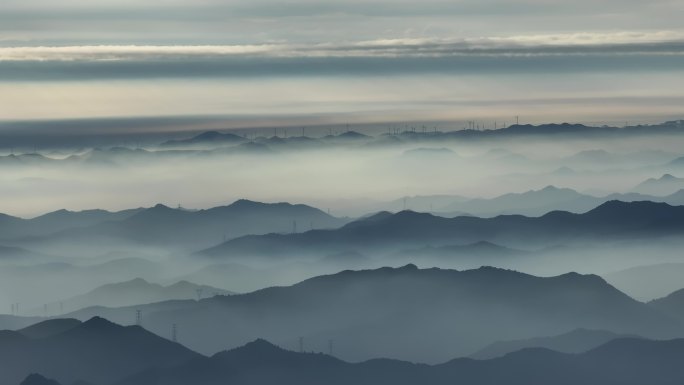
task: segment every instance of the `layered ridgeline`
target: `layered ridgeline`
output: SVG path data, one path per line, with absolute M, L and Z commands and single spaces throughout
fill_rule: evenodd
M 526 339 L 507 341 L 500 341 L 492 344 L 470 355 L 471 358 L 480 359 L 487 359 L 501 357 L 520 350 L 532 348 L 543 348 L 564 353 L 583 353 L 613 340 L 623 338 L 637 338 L 639 336 L 619 334 L 607 331 L 599 330 L 577 329 L 570 332 L 559 335 L 546 337 L 538 337 Z
M 658 299 L 649 302 L 649 305 L 668 315 L 678 319 L 684 322 L 684 288 L 677 291 L 668 295 L 668 296 Z
M 617 200 L 625 202 L 644 201 L 667 203 L 671 205 L 684 205 L 684 185 L 674 191 L 659 195 L 652 195 L 635 192 L 615 193 L 598 196 L 582 193 L 570 188 L 560 188 L 549 184 L 544 188 L 517 193 L 508 193 L 492 198 L 469 198 L 457 195 L 429 195 L 407 196 L 399 199 L 386 202 L 376 202 L 365 206 L 367 212 L 387 211 L 394 212 L 409 210 L 419 212 L 427 212 L 447 217 L 461 216 L 465 215 L 490 217 L 491 216 L 516 214 L 530 216 L 540 216 L 552 211 L 566 211 L 574 213 L 583 213 L 609 201 Z M 661 179 L 668 177 L 664 175 Z
M 247 236 L 231 240 L 215 247 L 201 251 L 199 255 L 217 258 L 303 256 L 325 255 L 341 251 L 372 252 L 395 252 L 403 249 L 429 246 L 462 245 L 484 241 L 523 249 L 580 243 L 603 242 L 614 240 L 654 239 L 680 235 L 684 229 L 684 206 L 673 206 L 663 203 L 610 201 L 583 214 L 555 211 L 539 217 L 526 217 L 517 215 L 499 216 L 492 218 L 466 217 L 445 218 L 429 214 L 406 211 L 395 214 L 385 212 L 361 219 L 334 230 L 316 230 L 293 234 L 270 234 L 258 236 Z
M 431 141 L 442 142 L 446 140 L 470 140 L 520 137 L 533 136 L 550 136 L 579 137 L 604 136 L 615 137 L 639 135 L 680 134 L 684 131 L 684 121 L 679 120 L 650 125 L 643 125 L 624 127 L 596 127 L 579 124 L 564 123 L 560 124 L 521 125 L 516 124 L 496 129 L 481 130 L 465 129 L 449 131 L 441 131 L 425 129 L 419 131 L 409 130 L 375 136 L 366 135 L 356 131 L 348 130 L 318 138 L 308 137 L 302 132 L 300 136 L 294 135 L 273 136 L 246 137 L 230 132 L 207 131 L 197 135 L 183 139 L 168 140 L 160 144 L 160 147 L 218 147 L 243 144 L 247 142 L 272 144 L 281 147 L 288 145 L 300 144 L 304 142 L 313 147 L 335 144 L 382 144 L 386 145 L 404 143 Z M 298 126 L 294 131 L 299 133 Z M 386 140 L 391 137 L 395 140 Z
M 574 213 L 582 213 L 590 210 L 607 202 L 617 200 L 625 202 L 646 201 L 667 203 L 671 205 L 684 205 L 684 195 L 683 186 L 667 194 L 657 195 L 649 195 L 635 192 L 625 193 L 615 193 L 600 197 L 581 193 L 569 188 L 559 188 L 551 185 L 539 190 L 533 190 L 521 193 L 510 193 L 489 199 L 471 199 L 463 201 L 457 198 L 454 202 L 447 205 L 436 207 L 434 211 L 444 214 L 460 212 L 478 216 L 491 216 L 511 214 L 517 214 L 529 216 L 540 216 L 552 211 L 566 211 Z M 406 203 L 410 209 L 412 205 L 410 198 Z
M 412 384 L 421 383 L 435 385 L 461 383 L 486 385 L 505 384 L 543 385 L 552 384 L 570 385 L 583 384 L 663 385 L 681 383 L 684 379 L 684 367 L 680 364 L 684 356 L 684 340 L 656 341 L 626 338 L 615 339 L 581 354 L 567 354 L 541 348 L 523 349 L 495 359 L 483 360 L 461 358 L 434 365 L 417 364 L 385 359 L 351 363 L 336 358 L 334 350 L 329 354 L 288 351 L 260 338 L 239 348 L 220 352 L 210 357 L 198 355 L 177 344 L 162 339 L 137 326 L 122 327 L 96 317 L 85 322 L 40 338 L 25 337 L 21 332 L 3 332 L 10 341 L 0 346 L 4 370 L 0 372 L 2 384 L 18 384 L 24 378 L 22 385 L 88 384 L 93 385 L 200 385 L 233 384 L 237 385 L 364 384 Z M 9 345 L 16 353 L 6 355 Z
M 605 274 L 603 276 L 609 283 L 634 298 L 641 301 L 649 301 L 664 297 L 680 289 L 684 286 L 684 263 L 676 262 L 667 262 L 633 267 L 618 271 Z M 647 286 L 643 282 L 648 282 Z
M 144 209 L 130 209 L 117 212 L 111 212 L 103 210 L 93 210 L 77 211 L 60 210 L 49 213 L 30 219 L 25 219 L 11 216 L 4 214 L 0 214 L 0 239 L 4 240 L 22 237 L 47 235 L 72 228 L 92 226 L 103 222 L 124 220 L 143 210 Z
M 571 385 L 581 384 L 594 385 L 616 384 L 629 385 L 650 384 L 654 385 L 679 383 L 684 380 L 684 370 L 680 363 L 684 356 L 684 340 L 652 341 L 633 339 L 622 339 L 612 341 L 588 352 L 577 355 L 560 353 L 544 349 L 527 349 L 513 353 L 501 358 L 483 361 L 468 359 L 457 359 L 436 366 L 418 365 L 402 361 L 376 360 L 358 363 L 348 363 L 323 354 L 299 353 L 284 350 L 263 340 L 258 340 L 237 349 L 217 354 L 208 359 L 193 361 L 170 370 L 151 370 L 122 381 L 120 385 L 147 385 L 154 384 L 177 385 L 205 385 L 222 383 L 259 385 L 332 384 L 382 384 L 413 385 L 419 383 L 435 385 L 468 384 L 491 385 L 505 384 L 546 385 L 550 384 Z
M 658 178 L 651 178 L 634 187 L 633 191 L 638 193 L 658 195 L 662 196 L 664 195 L 673 194 L 680 190 L 684 189 L 684 178 L 679 178 L 669 174 L 665 174 Z
M 142 158 L 151 153 L 194 155 L 220 150 L 230 154 L 234 150 L 269 152 L 308 149 L 318 149 L 335 146 L 380 147 L 430 143 L 443 144 L 450 141 L 461 143 L 503 139 L 509 140 L 517 138 L 525 140 L 531 137 L 542 140 L 599 138 L 611 140 L 642 136 L 667 135 L 681 135 L 684 131 L 684 121 L 677 120 L 650 125 L 641 125 L 626 127 L 596 127 L 579 124 L 564 123 L 560 124 L 551 123 L 535 125 L 521 124 L 510 125 L 497 129 L 475 130 L 454 126 L 450 128 L 438 130 L 426 128 L 418 130 L 413 129 L 375 135 L 368 135 L 358 131 L 344 130 L 328 135 L 307 135 L 309 131 L 302 132 L 300 127 L 290 127 L 290 136 L 280 128 L 272 135 L 246 135 L 242 132 L 230 131 L 208 131 L 182 138 L 174 134 L 175 139 L 164 140 L 162 136 L 158 145 L 146 146 L 156 151 L 148 151 L 137 146 L 121 147 L 119 139 L 109 144 L 114 147 L 96 148 L 89 150 L 81 150 L 69 157 L 52 158 L 33 152 L 9 155 L 0 157 L 0 165 L 43 164 L 47 162 L 76 163 L 92 160 L 107 161 L 119 152 L 127 159 L 138 157 Z M 98 137 L 97 143 L 102 143 L 103 139 Z M 169 134 L 159 134 L 168 138 Z M 31 144 L 35 143 L 35 139 L 31 138 Z
M 94 219 L 65 221 L 58 226 L 42 227 L 43 231 L 39 232 L 32 230 L 35 221 L 39 221 L 41 217 L 29 220 L 7 217 L 0 224 L 3 238 L 11 238 L 14 243 L 31 245 L 31 247 L 54 243 L 88 245 L 101 245 L 109 243 L 125 243 L 166 248 L 182 248 L 190 250 L 217 244 L 227 239 L 249 234 L 290 233 L 297 230 L 335 228 L 347 223 L 347 219 L 334 217 L 318 209 L 300 204 L 278 203 L 269 204 L 243 200 L 239 200 L 230 205 L 194 211 L 168 207 L 160 204 L 148 209 L 131 210 L 120 213 L 103 214 L 98 222 Z M 87 213 L 69 213 L 70 217 L 79 218 Z
M 230 295 L 235 293 L 207 285 L 200 285 L 185 281 L 180 281 L 166 286 L 149 282 L 141 278 L 137 278 L 129 281 L 103 285 L 83 294 L 56 302 L 48 304 L 43 308 L 33 309 L 27 313 L 31 315 L 42 315 L 45 309 L 50 310 L 58 309 L 71 311 L 94 306 L 117 307 L 174 300 L 199 299 L 219 295 Z
M 530 338 L 542 335 L 555 335 L 579 328 L 595 329 L 651 337 L 681 336 L 684 331 L 680 322 L 645 304 L 634 300 L 609 285 L 598 276 L 572 273 L 550 278 L 537 277 L 507 270 L 488 268 L 464 271 L 436 269 L 419 269 L 411 264 L 401 268 L 383 268 L 374 270 L 350 271 L 313 278 L 292 286 L 268 288 L 247 294 L 215 297 L 198 301 L 175 301 L 121 308 L 87 308 L 68 316 L 84 320 L 97 315 L 122 324 L 134 323 L 137 311 L 141 311 L 143 327 L 160 335 L 168 336 L 174 323 L 182 330 L 181 342 L 195 351 L 212 354 L 228 347 L 238 346 L 257 338 L 266 338 L 284 346 L 296 347 L 301 336 L 310 348 L 324 350 L 330 340 L 335 341 L 335 352 L 341 358 L 353 360 L 387 357 L 422 362 L 438 362 L 472 353 L 498 341 Z
M 60 253 L 71 254 L 71 249 L 78 247 L 93 252 L 133 246 L 190 251 L 195 251 L 219 244 L 225 240 L 250 235 L 303 233 L 312 229 L 336 229 L 350 222 L 349 218 L 339 218 L 307 205 L 283 203 L 270 204 L 238 199 L 234 204 L 202 210 L 189 210 L 158 205 L 153 207 L 111 212 L 100 210 L 74 212 L 62 210 L 31 219 L 23 219 L 0 214 L 0 259 L 20 258 L 49 259 L 50 254 Z M 564 211 L 571 213 L 585 213 L 609 204 L 613 210 L 633 211 L 639 202 L 646 201 L 680 205 L 684 204 L 684 190 L 665 196 L 654 196 L 634 193 L 624 194 L 613 194 L 603 197 L 581 194 L 571 189 L 549 186 L 543 189 L 504 195 L 489 199 L 471 199 L 453 196 L 408 197 L 397 201 L 374 204 L 372 208 L 378 207 L 394 210 L 406 209 L 434 213 L 442 217 L 467 216 L 487 217 L 505 214 L 549 217 L 549 212 Z M 482 218 L 491 220 L 487 223 L 475 222 L 477 228 L 490 229 L 497 224 L 506 225 L 505 218 Z M 383 211 L 379 215 L 361 218 L 353 226 L 390 216 Z M 642 203 L 642 211 L 655 210 L 649 215 L 656 215 L 663 210 L 661 204 L 646 208 Z M 408 231 L 414 230 L 416 218 L 404 218 Z M 466 244 L 494 238 L 474 236 Z M 620 208 L 614 200 L 633 203 Z M 559 226 L 563 223 L 544 223 L 540 219 L 541 226 L 550 225 Z M 511 226 L 518 227 L 513 218 L 507 219 Z M 463 226 L 470 226 L 466 219 L 460 219 Z M 433 222 L 430 227 L 441 225 Z M 561 222 L 565 218 L 556 218 Z M 443 231 L 449 231 L 448 225 Z M 567 228 L 558 228 L 562 232 Z

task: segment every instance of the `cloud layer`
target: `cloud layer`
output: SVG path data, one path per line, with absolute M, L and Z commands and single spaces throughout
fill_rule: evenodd
M 404 0 L 348 1 L 295 0 L 286 2 L 271 0 L 160 0 L 153 3 L 130 0 L 62 0 L 5 0 L 0 7 L 0 120 L 217 114 L 258 116 L 269 122 L 286 115 L 329 114 L 382 119 L 470 119 L 488 114 L 487 106 L 496 105 L 502 110 L 553 120 L 575 115 L 578 121 L 604 114 L 613 117 L 626 112 L 644 119 L 660 114 L 677 115 L 676 101 L 684 97 L 684 28 L 679 17 L 684 9 L 683 1 L 587 0 L 568 2 L 541 0 L 428 0 L 419 2 Z

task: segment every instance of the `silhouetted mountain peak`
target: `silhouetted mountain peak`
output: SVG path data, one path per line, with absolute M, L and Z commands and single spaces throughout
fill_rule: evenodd
M 219 359 L 234 357 L 240 357 L 241 359 L 250 358 L 262 360 L 270 357 L 279 356 L 287 352 L 287 351 L 279 347 L 264 339 L 259 338 L 242 346 L 226 351 L 218 353 L 212 357 Z
M 235 208 L 246 209 L 264 206 L 268 204 L 265 203 L 254 201 L 247 199 L 239 199 L 234 202 L 228 206 L 227 207 Z
M 264 339 L 260 338 L 246 344 L 242 347 L 237 349 L 241 349 L 244 351 L 255 351 L 259 352 L 268 351 L 280 351 L 284 350 L 279 347 Z
M 120 325 L 114 323 L 104 318 L 97 316 L 95 316 L 84 322 L 77 329 L 92 331 L 103 332 L 109 332 L 122 330 L 124 327 Z
M 193 139 L 210 140 L 224 135 L 217 131 L 208 131 L 203 133 L 202 133 L 193 137 Z
M 148 285 L 149 283 L 149 282 L 142 278 L 135 278 L 129 281 L 123 283 L 125 284 L 138 285 Z
M 600 205 L 587 213 L 594 216 L 604 216 L 607 218 L 625 217 L 631 215 L 640 215 L 651 216 L 656 215 L 661 212 L 667 212 L 674 207 L 666 203 L 647 201 L 642 201 L 626 202 L 618 200 L 610 200 Z
M 597 275 L 593 274 L 582 274 L 575 272 L 569 272 L 556 277 L 559 279 L 574 283 L 581 283 L 585 285 L 592 285 L 595 287 L 610 287 L 612 290 L 612 286 L 601 277 Z
M 356 131 L 348 131 L 338 135 L 339 138 L 354 139 L 362 139 L 369 138 L 369 136 L 360 133 Z
M 57 381 L 50 379 L 47 378 L 39 374 L 33 373 L 35 374 L 31 374 L 22 381 L 20 385 L 60 385 Z
M 415 271 L 419 270 L 417 266 L 414 264 L 410 263 L 406 265 L 399 268 L 399 270 L 406 271 Z
M 394 222 L 398 222 L 405 223 L 408 225 L 416 221 L 427 219 L 436 218 L 435 216 L 429 213 L 425 213 L 408 210 L 404 210 L 392 215 L 388 216 L 384 219 Z
M 206 131 L 188 139 L 174 140 L 170 140 L 166 142 L 162 143 L 162 146 L 177 145 L 197 144 L 201 144 L 215 142 L 238 142 L 246 140 L 246 139 L 238 135 L 230 133 L 223 133 L 216 131 Z

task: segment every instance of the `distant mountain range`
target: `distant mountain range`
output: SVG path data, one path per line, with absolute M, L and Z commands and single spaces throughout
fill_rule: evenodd
M 0 246 L 0 261 L 27 260 L 27 259 L 38 260 L 47 260 L 51 257 L 41 253 L 35 252 L 22 248 L 18 247 L 14 247 Z
M 651 301 L 648 304 L 653 307 L 668 315 L 676 318 L 684 322 L 684 288 L 679 290 L 668 295 L 668 296 Z M 681 285 L 684 286 L 684 283 Z
M 626 338 L 638 338 L 637 336 L 631 335 L 619 334 L 607 331 L 582 329 L 577 329 L 566 333 L 554 336 L 508 341 L 500 341 L 486 347 L 469 356 L 475 359 L 488 359 L 502 357 L 506 355 L 520 350 L 534 348 L 542 348 L 564 353 L 582 353 L 588 351 L 615 339 Z
M 491 216 L 516 214 L 530 216 L 540 216 L 552 211 L 560 210 L 576 213 L 582 213 L 612 200 L 618 200 L 626 202 L 643 201 L 661 202 L 673 205 L 684 205 L 684 185 L 673 193 L 663 194 L 665 196 L 650 195 L 633 192 L 629 193 L 614 193 L 601 197 L 580 193 L 575 190 L 567 188 L 560 188 L 550 185 L 538 190 L 532 190 L 521 193 L 509 193 L 490 199 L 479 198 L 471 199 L 459 196 L 426 196 L 408 197 L 386 204 L 387 211 L 399 211 L 403 209 L 433 213 L 443 216 L 457 216 L 466 214 L 477 216 Z
M 533 254 L 532 252 L 503 247 L 486 241 L 482 241 L 466 245 L 452 245 L 436 247 L 428 246 L 420 248 L 402 250 L 386 257 L 385 261 L 423 261 L 423 260 L 435 262 L 439 261 L 448 262 L 470 262 L 477 266 L 481 266 L 490 264 L 495 265 L 502 260 L 509 260 Z
M 456 212 L 467 212 L 474 215 L 485 216 L 508 214 L 517 214 L 533 216 L 542 215 L 555 210 L 560 210 L 574 212 L 584 212 L 612 199 L 608 198 L 599 198 L 578 193 L 574 190 L 565 188 L 557 188 L 553 186 L 548 186 L 540 190 L 535 190 L 522 193 L 510 193 L 491 199 L 474 199 L 463 202 L 456 202 L 442 207 L 438 210 L 445 213 Z
M 247 141 L 247 138 L 230 133 L 222 133 L 215 131 L 208 131 L 188 139 L 178 140 L 170 140 L 161 144 L 162 147 L 177 147 L 199 145 L 204 145 L 214 143 L 241 143 Z
M 219 295 L 231 295 L 235 293 L 229 291 L 205 285 L 198 285 L 185 281 L 181 281 L 165 286 L 148 282 L 140 277 L 129 281 L 104 285 L 84 294 L 47 305 L 50 310 L 62 307 L 71 311 L 94 306 L 119 307 L 173 300 L 198 299 Z M 44 311 L 40 308 L 34 310 L 28 314 L 40 315 Z
M 263 203 L 246 200 L 239 200 L 229 205 L 203 210 L 191 211 L 178 208 L 171 208 L 160 204 L 148 209 L 140 209 L 94 216 L 88 213 L 84 214 L 88 219 L 80 219 L 80 213 L 70 213 L 66 216 L 79 218 L 72 221 L 53 221 L 61 224 L 44 231 L 33 237 L 27 236 L 38 233 L 33 229 L 33 220 L 14 219 L 3 222 L 0 217 L 0 228 L 9 228 L 8 233 L 13 235 L 16 243 L 23 244 L 49 243 L 53 242 L 103 245 L 107 242 L 117 242 L 126 241 L 132 244 L 177 247 L 181 247 L 190 250 L 218 244 L 226 239 L 251 234 L 281 233 L 314 229 L 336 228 L 348 222 L 346 218 L 336 218 L 310 206 L 285 203 Z M 15 223 L 21 225 L 18 231 Z
M 467 217 L 444 218 L 425 213 L 406 211 L 395 214 L 384 212 L 352 222 L 338 229 L 330 230 L 315 230 L 297 234 L 271 234 L 259 236 L 247 236 L 231 240 L 215 247 L 201 251 L 199 255 L 212 258 L 279 257 L 290 256 L 307 257 L 344 251 L 369 252 L 392 252 L 428 245 L 435 247 L 474 243 L 484 241 L 516 248 L 546 247 L 577 242 L 607 241 L 621 239 L 651 239 L 680 234 L 684 228 L 684 206 L 673 206 L 663 203 L 609 201 L 583 214 L 554 211 L 539 217 L 527 217 L 514 215 L 489 218 Z
M 466 142 L 516 138 L 525 138 L 531 136 L 550 139 L 565 138 L 616 138 L 649 135 L 681 135 L 684 131 L 684 124 L 681 120 L 652 125 L 621 127 L 593 127 L 580 124 L 567 124 L 515 125 L 493 130 L 477 130 L 467 129 L 448 131 L 430 131 L 420 132 L 408 130 L 391 134 L 369 135 L 351 130 L 320 137 L 310 137 L 299 133 L 299 128 L 294 130 L 298 135 L 288 135 L 281 131 L 278 135 L 253 137 L 250 138 L 229 132 L 207 131 L 182 139 L 172 139 L 146 149 L 120 146 L 90 149 L 64 158 L 53 158 L 37 153 L 12 154 L 0 157 L 0 167 L 32 166 L 52 164 L 90 164 L 113 166 L 176 156 L 200 157 L 221 154 L 251 154 L 256 155 L 271 154 L 289 150 L 296 151 L 307 149 L 313 150 L 332 147 L 373 148 L 382 148 L 390 146 L 436 144 L 441 145 L 450 141 Z M 591 161 L 600 164 L 607 164 L 616 159 L 601 150 L 588 150 L 574 160 L 581 162 Z M 515 154 L 503 155 L 499 160 L 510 162 L 526 162 L 530 160 Z M 668 160 L 669 166 L 678 167 L 682 160 Z M 629 156 L 622 159 L 629 161 Z
M 103 210 L 89 210 L 77 212 L 65 210 L 60 210 L 46 214 L 30 219 L 24 219 L 10 216 L 4 214 L 0 214 L 0 239 L 10 239 L 19 237 L 38 236 L 50 234 L 72 228 L 92 226 L 99 223 L 110 221 L 119 221 L 124 220 L 143 210 L 144 209 L 131 209 L 117 212 L 111 212 Z
M 302 232 L 312 229 L 333 229 L 348 223 L 351 219 L 334 217 L 310 206 L 284 203 L 263 203 L 246 200 L 239 200 L 229 205 L 203 210 L 192 211 L 160 205 L 146 209 L 142 208 L 111 212 L 100 210 L 91 210 L 76 212 L 60 210 L 31 219 L 23 219 L 0 214 L 0 240 L 4 239 L 6 244 L 0 247 L 0 257 L 41 256 L 32 250 L 23 250 L 17 246 L 28 248 L 39 246 L 41 242 L 82 243 L 100 243 L 108 239 L 153 245 L 184 245 L 186 249 L 199 248 L 221 243 L 224 236 L 230 239 L 247 235 L 277 233 Z M 582 213 L 612 200 L 620 200 L 626 202 L 647 201 L 667 203 L 673 205 L 684 205 L 684 189 L 668 196 L 661 197 L 634 193 L 626 194 L 612 194 L 602 198 L 578 193 L 574 190 L 549 186 L 543 189 L 519 193 L 513 193 L 490 199 L 469 199 L 464 197 L 447 195 L 404 198 L 376 206 L 392 210 L 408 209 L 435 213 L 442 216 L 460 216 L 464 215 L 489 216 L 512 214 L 539 216 L 555 210 Z
M 680 322 L 666 316 L 648 305 L 633 300 L 609 285 L 598 276 L 570 274 L 549 278 L 540 278 L 512 271 L 490 268 L 462 271 L 434 269 L 422 270 L 408 264 L 402 268 L 385 268 L 361 271 L 346 271 L 333 275 L 316 277 L 292 286 L 268 288 L 247 294 L 211 298 L 200 301 L 175 301 L 121 308 L 90 308 L 69 314 L 72 318 L 87 319 L 97 315 L 119 323 L 131 323 L 137 309 L 143 313 L 143 326 L 159 335 L 167 335 L 171 324 L 176 323 L 189 332 L 183 332 L 182 342 L 194 350 L 208 354 L 264 336 L 287 346 L 296 346 L 299 337 L 303 337 L 308 346 L 326 346 L 328 340 L 338 341 L 336 350 L 341 358 L 356 360 L 385 357 L 425 362 L 437 362 L 471 353 L 497 341 L 528 338 L 540 335 L 554 335 L 578 328 L 595 329 L 654 337 L 677 336 L 684 332 Z
M 438 141 L 452 139 L 482 139 L 498 137 L 523 136 L 581 136 L 634 135 L 675 134 L 684 132 L 684 120 L 666 122 L 654 125 L 642 125 L 626 127 L 594 127 L 581 124 L 574 124 L 564 123 L 560 124 L 522 125 L 516 124 L 493 130 L 473 130 L 467 129 L 442 132 L 443 131 L 415 131 L 409 130 L 391 134 L 383 134 L 375 137 L 351 130 L 319 138 L 312 138 L 304 136 L 273 136 L 284 142 L 305 139 L 329 142 L 344 140 L 349 141 L 375 141 L 389 136 L 403 142 L 422 141 Z M 208 131 L 189 138 L 178 140 L 173 140 L 162 143 L 163 147 L 188 145 L 220 143 L 227 142 L 232 143 L 245 141 L 247 138 L 230 133 L 222 133 L 215 131 Z M 262 142 L 270 138 L 264 137 L 250 139 L 256 142 Z
M 640 266 L 634 267 L 611 273 L 602 275 L 608 282 L 637 300 L 648 301 L 666 296 L 684 286 L 684 263 L 678 263 L 674 262 Z M 643 282 L 648 282 L 647 286 Z
M 675 193 L 684 189 L 684 178 L 679 178 L 669 174 L 665 174 L 657 179 L 651 178 L 641 183 L 633 188 L 633 191 L 638 193 L 656 195 L 662 196 Z
M 103 283 L 128 281 L 137 277 L 144 277 L 151 280 L 158 280 L 163 273 L 164 265 L 141 258 L 122 258 L 113 260 L 85 265 L 76 265 L 68 263 L 50 262 L 23 265 L 19 264 L 13 265 L 8 264 L 0 268 L 0 291 L 8 294 L 5 298 L 21 303 L 20 315 L 35 314 L 43 316 L 46 309 L 48 315 L 56 315 L 75 310 L 69 307 L 69 302 L 60 305 L 60 301 L 83 292 L 102 285 Z M 47 309 L 42 308 L 44 304 L 48 304 Z

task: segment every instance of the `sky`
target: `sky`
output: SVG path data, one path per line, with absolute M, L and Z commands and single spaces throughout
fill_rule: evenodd
M 152 2 L 126 0 L 3 0 L 0 4 L 0 120 L 2 129 L 20 121 L 51 121 L 108 118 L 226 116 L 226 128 L 246 126 L 272 126 L 282 119 L 289 124 L 304 124 L 311 121 L 348 123 L 421 121 L 510 120 L 518 114 L 524 122 L 657 122 L 681 117 L 684 98 L 684 1 L 673 0 L 552 1 L 548 0 L 368 1 L 159 0 Z M 172 129 L 155 125 L 154 130 Z

